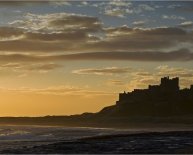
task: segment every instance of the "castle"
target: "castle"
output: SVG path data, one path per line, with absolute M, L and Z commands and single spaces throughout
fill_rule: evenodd
M 190 88 L 180 89 L 179 84 L 179 79 L 178 77 L 170 79 L 169 77 L 162 77 L 160 85 L 151 85 L 146 89 L 135 89 L 131 92 L 127 92 L 121 93 L 119 95 L 119 100 L 115 103 L 117 104 L 107 107 L 103 108 L 99 113 L 98 115 L 105 116 L 111 116 L 111 118 L 127 118 L 129 119 L 133 117 L 133 116 L 141 119 L 145 117 L 151 117 L 155 118 L 170 117 L 190 116 L 193 117 L 193 85 L 190 86 Z
M 192 84 L 188 90 L 188 88 L 180 90 L 179 83 L 179 77 L 174 78 L 170 79 L 169 77 L 164 77 L 162 78 L 161 79 L 161 84 L 159 85 L 149 85 L 148 89 L 135 89 L 131 92 L 127 92 L 121 93 L 119 95 L 119 99 L 117 102 L 117 104 L 125 103 L 126 102 L 128 103 L 140 101 L 149 101 L 147 100 L 156 101 L 171 100 L 171 99 L 175 101 L 176 99 L 183 100 L 188 99 L 192 101 L 193 101 L 193 86 Z

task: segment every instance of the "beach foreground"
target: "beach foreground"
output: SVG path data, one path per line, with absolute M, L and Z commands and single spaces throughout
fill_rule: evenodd
M 155 153 L 155 154 L 159 153 L 164 154 L 183 153 L 193 153 L 193 131 L 169 131 L 167 132 L 152 132 L 140 133 L 126 134 L 106 135 L 89 137 L 77 139 L 76 140 L 64 141 L 36 146 L 30 147 L 25 147 L 18 149 L 9 149 L 1 150 L 0 154 L 1 153 L 7 153 L 38 154 L 53 154 L 57 153 L 62 154 L 66 153 L 71 154 L 95 154 L 99 153 L 108 154 L 110 153 L 115 154 L 144 153 Z

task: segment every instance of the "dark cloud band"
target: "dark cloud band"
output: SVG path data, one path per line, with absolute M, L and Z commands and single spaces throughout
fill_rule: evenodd
M 12 62 L 19 61 L 59 61 L 78 60 L 116 60 L 135 61 L 192 61 L 193 59 L 193 53 L 190 51 L 186 49 L 180 49 L 182 50 L 167 52 L 102 52 L 82 53 L 70 54 L 60 55 L 40 56 L 29 55 L 15 54 L 4 55 L 0 55 L 0 61 L 8 61 Z

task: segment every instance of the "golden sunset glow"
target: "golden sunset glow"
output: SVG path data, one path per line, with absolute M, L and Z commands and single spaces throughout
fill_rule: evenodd
M 180 87 L 184 88 L 193 83 L 193 51 L 193 14 L 188 8 L 193 6 L 193 2 L 173 2 L 165 1 L 159 2 L 137 1 L 58 1 L 28 2 L 23 1 L 3 2 L 0 2 L 0 108 L 0 116 L 33 116 L 56 115 L 65 115 L 80 114 L 86 112 L 96 112 L 109 105 L 115 104 L 118 98 L 118 93 L 125 91 L 131 91 L 136 88 L 145 88 L 150 84 L 159 84 L 160 77 L 167 76 L 180 76 Z

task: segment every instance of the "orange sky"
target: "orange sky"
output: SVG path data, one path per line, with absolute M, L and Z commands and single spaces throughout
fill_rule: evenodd
M 189 87 L 193 82 L 193 15 L 191 11 L 193 6 L 193 2 L 189 1 L 185 2 L 176 2 L 162 1 L 158 2 L 136 1 L 59 1 L 29 2 L 25 1 L 5 2 L 0 2 L 0 112 L 0 116 L 33 116 L 56 115 L 64 115 L 79 114 L 85 112 L 97 112 L 106 106 L 114 104 L 118 98 L 118 92 L 131 91 L 136 88 L 146 88 L 150 84 L 159 84 L 159 79 L 164 76 L 180 76 L 180 84 L 181 88 Z
M 105 106 L 107 106 L 111 104 L 114 104 L 118 97 L 110 95 L 92 96 L 77 96 L 67 95 L 63 96 L 53 95 L 46 95 L 48 94 L 43 95 L 30 93 L 1 93 L 0 98 L 1 108 L 0 110 L 1 116 L 34 116 L 55 115 L 63 115 L 80 114 L 87 111 L 92 112 L 98 111 L 100 110 Z

